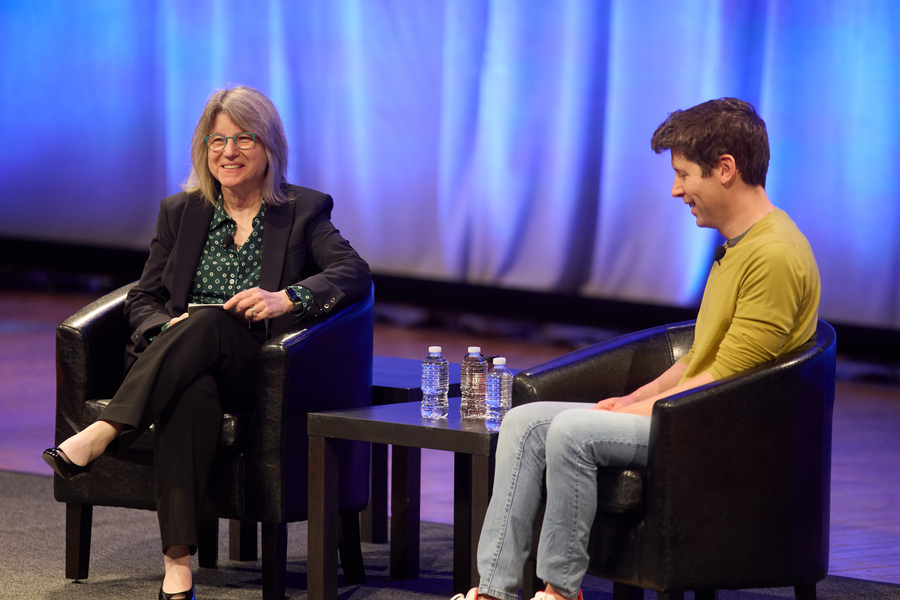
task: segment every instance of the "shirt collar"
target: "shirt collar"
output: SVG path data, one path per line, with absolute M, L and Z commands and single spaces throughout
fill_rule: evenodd
M 225 210 L 224 207 L 221 194 L 217 199 L 214 211 L 209 227 L 208 231 L 214 231 L 226 225 L 235 225 L 234 221 Z M 261 220 L 265 217 L 266 207 L 266 202 L 261 202 L 259 210 L 255 218 L 259 218 Z
M 213 215 L 209 227 L 209 231 L 213 231 L 227 224 L 234 224 L 233 220 L 224 209 L 221 194 L 217 200 Z

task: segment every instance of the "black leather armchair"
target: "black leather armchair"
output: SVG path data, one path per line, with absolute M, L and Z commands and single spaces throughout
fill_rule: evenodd
M 659 598 L 683 598 L 684 591 L 695 590 L 698 598 L 716 598 L 716 590 L 794 586 L 797 599 L 815 599 L 815 583 L 825 578 L 828 566 L 832 410 L 834 398 L 836 341 L 833 328 L 819 320 L 816 334 L 802 347 L 767 364 L 654 404 L 648 466 L 645 471 L 610 469 L 600 471 L 598 506 L 589 544 L 589 574 L 614 580 L 614 599 L 644 598 L 642 588 L 656 590 Z M 656 377 L 687 352 L 692 344 L 694 321 L 641 331 L 583 349 L 517 374 L 513 386 L 513 405 L 541 400 L 594 402 L 605 397 L 623 395 Z M 536 587 L 533 570 L 526 569 L 526 586 Z
M 371 405 L 374 291 L 367 297 L 319 321 L 311 322 L 304 329 L 277 337 L 262 345 L 256 375 L 255 408 L 250 414 L 225 414 L 207 500 L 209 517 L 203 524 L 198 552 L 201 567 L 216 566 L 218 517 L 231 519 L 231 558 L 256 560 L 256 522 L 262 522 L 263 596 L 268 599 L 284 597 L 288 522 L 307 520 L 308 445 L 306 432 L 308 412 L 362 407 Z M 99 299 L 64 321 L 57 329 L 57 395 L 56 444 L 93 422 L 122 382 L 124 349 L 130 332 L 122 310 L 130 284 Z M 74 580 L 88 577 L 92 507 L 98 505 L 155 510 L 152 462 L 152 428 L 116 457 L 108 452 L 97 459 L 89 475 L 71 483 L 55 476 L 55 499 L 67 504 L 66 577 Z M 349 442 L 340 447 L 339 507 L 342 517 L 341 558 L 348 581 L 365 580 L 359 543 L 359 512 L 367 506 L 369 489 L 369 445 Z

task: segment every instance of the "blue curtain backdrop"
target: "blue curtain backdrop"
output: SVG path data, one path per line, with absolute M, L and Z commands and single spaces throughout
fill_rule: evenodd
M 685 205 L 669 196 L 672 178 L 668 155 L 655 156 L 649 148 L 650 135 L 670 111 L 724 95 L 753 102 L 768 124 L 772 153 L 767 192 L 806 232 L 818 257 L 824 287 L 821 316 L 840 322 L 900 329 L 900 140 L 900 3 L 890 0 L 546 0 L 277 0 L 243 3 L 212 0 L 0 1 L 0 166 L 0 236 L 141 248 L 152 238 L 159 199 L 177 191 L 188 172 L 188 142 L 202 106 L 211 90 L 233 82 L 256 86 L 274 100 L 285 122 L 291 147 L 290 181 L 329 192 L 336 198 L 335 221 L 376 272 L 671 305 L 694 306 L 702 292 L 718 234 L 697 228 Z

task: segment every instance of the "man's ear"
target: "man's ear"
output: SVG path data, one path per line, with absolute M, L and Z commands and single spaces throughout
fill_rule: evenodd
M 737 180 L 737 170 L 734 158 L 731 154 L 722 154 L 719 159 L 719 174 L 720 180 L 723 185 L 729 185 Z

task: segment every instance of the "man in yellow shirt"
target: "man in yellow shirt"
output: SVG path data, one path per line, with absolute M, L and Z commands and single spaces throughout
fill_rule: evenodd
M 546 507 L 537 556 L 537 575 L 548 585 L 534 600 L 580 599 L 580 584 L 588 566 L 587 544 L 596 509 L 597 467 L 639 468 L 646 467 L 652 406 L 659 399 L 706 384 L 763 363 L 800 346 L 815 333 L 820 287 L 817 265 L 808 242 L 786 213 L 771 204 L 764 187 L 770 155 L 765 124 L 750 104 L 727 97 L 670 114 L 653 135 L 652 148 L 658 153 L 670 149 L 675 178 L 671 193 L 688 205 L 699 226 L 717 229 L 728 241 L 717 251 L 700 307 L 692 350 L 655 380 L 624 397 L 603 399 L 590 409 L 580 403 L 538 402 L 516 407 L 505 416 L 498 441 L 494 490 L 478 545 L 479 587 L 471 589 L 465 600 L 489 599 L 516 600 L 531 547 L 533 526 L 541 501 L 545 470 L 547 491 Z
M 673 113 L 655 131 L 651 144 L 657 154 L 670 149 L 675 178 L 671 194 L 682 199 L 696 218 L 697 226 L 717 229 L 726 240 L 711 270 L 699 312 L 692 351 L 657 379 L 623 398 L 612 398 L 598 403 L 597 408 L 650 416 L 654 401 L 759 365 L 790 351 L 807 341 L 815 332 L 820 292 L 818 267 L 808 241 L 784 211 L 772 205 L 764 188 L 769 159 L 768 140 L 764 123 L 749 103 L 726 97 Z

